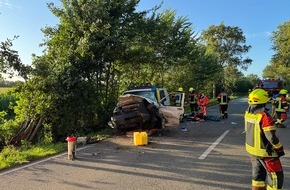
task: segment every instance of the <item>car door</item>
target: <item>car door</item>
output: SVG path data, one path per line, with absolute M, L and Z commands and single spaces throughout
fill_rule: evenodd
M 179 92 L 173 92 L 167 95 L 169 97 L 163 97 L 170 99 L 170 105 L 164 105 L 160 104 L 159 112 L 162 116 L 164 120 L 164 126 L 179 126 L 181 120 L 182 120 L 184 113 L 184 107 L 185 93 Z M 177 96 L 178 98 L 178 103 L 177 105 L 175 101 Z

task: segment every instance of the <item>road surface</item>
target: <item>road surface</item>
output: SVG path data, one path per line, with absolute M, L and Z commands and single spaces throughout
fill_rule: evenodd
M 244 122 L 243 118 L 244 112 L 247 107 L 247 103 L 245 98 L 230 101 L 229 110 L 229 118 L 218 122 L 213 121 L 197 122 L 189 121 L 182 123 L 182 127 L 186 127 L 187 131 L 182 131 L 180 127 L 171 127 L 166 129 L 161 135 L 150 137 L 148 146 L 134 146 L 133 139 L 125 136 L 112 137 L 98 143 L 79 147 L 76 154 L 77 158 L 72 161 L 67 159 L 67 154 L 65 153 L 9 170 L 0 172 L 0 190 L 84 190 L 179 190 L 251 190 L 251 165 L 247 154 L 244 147 Z M 277 133 L 285 148 L 286 156 L 281 158 L 284 169 L 285 175 L 284 189 L 290 189 L 290 124 L 289 127 L 284 129 L 277 129 Z M 218 107 L 214 106 L 209 109 L 208 115 L 218 115 Z

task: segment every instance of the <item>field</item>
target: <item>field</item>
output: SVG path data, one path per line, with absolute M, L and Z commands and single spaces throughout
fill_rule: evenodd
M 2 93 L 7 91 L 13 88 L 11 87 L 0 87 L 0 93 Z

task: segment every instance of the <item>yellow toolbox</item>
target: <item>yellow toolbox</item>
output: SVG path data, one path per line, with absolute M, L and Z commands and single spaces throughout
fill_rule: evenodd
M 147 132 L 134 132 L 134 144 L 137 146 L 143 145 L 147 145 L 148 143 L 148 137 Z

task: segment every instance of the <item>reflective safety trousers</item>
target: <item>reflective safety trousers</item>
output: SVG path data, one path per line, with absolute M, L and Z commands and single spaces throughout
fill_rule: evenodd
M 245 143 L 246 151 L 250 154 L 257 157 L 276 157 L 278 156 L 275 150 L 270 153 L 272 154 L 268 154 L 267 149 L 266 147 L 270 146 L 270 148 L 272 148 L 270 143 L 266 138 L 263 131 L 262 130 L 260 124 L 260 122 L 262 118 L 262 114 L 259 113 L 257 114 L 248 113 L 248 110 L 245 114 L 245 126 L 246 138 Z

